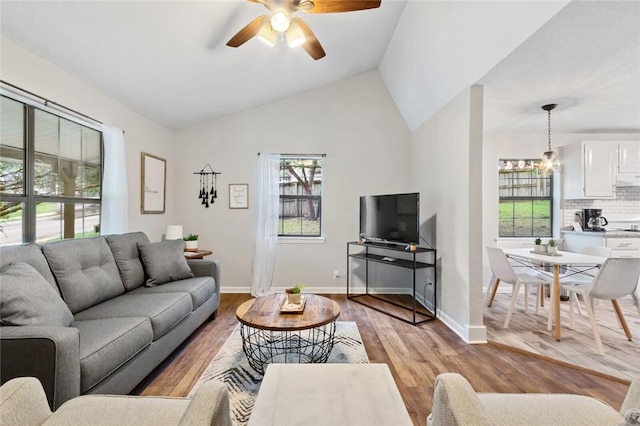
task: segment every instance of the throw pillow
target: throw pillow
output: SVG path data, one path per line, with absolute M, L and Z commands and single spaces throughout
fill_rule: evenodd
M 138 242 L 149 243 L 148 237 L 142 232 L 135 232 L 131 233 L 109 235 L 105 237 L 115 260 L 121 275 L 122 281 L 127 291 L 130 291 L 143 285 L 145 281 L 144 269 L 140 259 L 139 251 L 137 245 Z
M 49 326 L 68 327 L 73 321 L 73 315 L 62 299 L 40 273 L 30 265 L 22 262 L 15 262 L 4 268 L 0 273 L 0 324 L 4 326 Z
M 185 243 L 181 240 L 168 240 L 155 243 L 147 243 L 139 242 L 137 243 L 141 258 L 148 278 L 145 285 L 151 287 L 173 281 L 194 277 L 194 275 L 189 267 L 184 254 Z
M 122 294 L 126 292 L 118 268 L 112 253 L 104 237 L 69 239 L 42 244 L 42 251 L 54 275 L 63 298 L 72 313 L 77 313 Z

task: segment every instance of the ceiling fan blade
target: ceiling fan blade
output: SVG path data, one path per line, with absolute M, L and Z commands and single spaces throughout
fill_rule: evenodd
M 275 7 L 270 0 L 246 0 L 253 3 L 255 3 L 260 4 L 264 6 L 268 9 L 271 10 Z
M 302 48 L 315 60 L 323 58 L 326 54 L 320 43 L 314 34 L 305 22 L 300 18 L 295 17 L 292 21 L 297 22 L 303 32 L 305 36 L 305 41 L 302 45 Z
M 238 47 L 257 35 L 264 21 L 268 18 L 265 14 L 256 18 L 244 27 L 229 40 L 226 44 L 231 47 Z
M 334 13 L 355 11 L 378 8 L 381 4 L 381 0 L 313 0 L 313 7 L 308 9 L 304 7 L 300 7 L 300 9 L 308 13 Z

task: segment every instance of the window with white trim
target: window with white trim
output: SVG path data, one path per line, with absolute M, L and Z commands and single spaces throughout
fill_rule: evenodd
M 553 206 L 553 174 L 546 174 L 539 170 L 540 160 L 502 159 L 499 162 L 499 237 L 548 237 L 552 236 Z
M 0 246 L 25 242 L 42 242 L 60 239 L 89 237 L 99 234 L 100 218 L 102 167 L 102 132 L 5 96 L 1 96 L 0 128 Z
M 323 175 L 322 171 L 323 161 L 323 156 L 289 156 L 282 155 L 280 159 L 280 197 L 278 233 L 278 237 L 322 237 L 322 185 Z

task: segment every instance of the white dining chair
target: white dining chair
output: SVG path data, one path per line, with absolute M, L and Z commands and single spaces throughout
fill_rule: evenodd
M 618 320 L 623 329 L 628 340 L 632 340 L 632 335 L 621 310 L 617 299 L 627 296 L 631 296 L 640 316 L 640 305 L 636 292 L 640 275 L 640 258 L 608 258 L 600 268 L 595 277 L 590 282 L 579 281 L 560 283 L 561 287 L 574 295 L 580 294 L 584 300 L 596 343 L 600 354 L 604 354 L 604 350 L 595 320 L 594 302 L 596 299 L 611 300 Z M 570 312 L 571 328 L 574 324 L 573 304 L 570 304 Z
M 513 292 L 509 309 L 504 323 L 503 328 L 508 328 L 509 323 L 514 310 L 517 298 L 521 288 L 524 286 L 524 312 L 528 315 L 529 295 L 532 287 L 537 287 L 536 310 L 537 315 L 539 306 L 538 299 L 544 294 L 541 290 L 542 286 L 551 282 L 543 277 L 539 277 L 537 271 L 534 270 L 516 273 L 502 249 L 490 247 L 486 247 L 489 263 L 495 279 L 495 283 L 487 290 L 492 292 L 487 306 L 491 306 L 495 298 L 499 284 L 504 283 L 513 285 Z
M 587 284 L 591 282 L 597 273 L 599 265 L 594 265 L 588 266 L 571 267 L 571 272 L 560 277 L 560 284 L 564 283 L 568 284 L 573 283 L 580 283 Z M 582 254 L 607 258 L 611 257 L 612 249 L 605 246 L 584 246 L 580 252 Z M 576 292 L 572 292 L 570 295 L 570 309 L 576 308 L 579 314 L 583 314 L 582 313 Z M 571 329 L 574 325 L 573 318 L 573 314 L 571 314 Z

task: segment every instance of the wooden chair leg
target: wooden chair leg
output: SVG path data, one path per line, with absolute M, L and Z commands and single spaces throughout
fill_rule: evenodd
M 489 307 L 491 307 L 496 295 L 497 291 L 500 281 L 500 279 L 496 279 L 495 284 L 494 282 L 493 288 L 491 294 L 491 296 L 487 305 Z
M 620 323 L 623 329 L 628 340 L 631 341 L 632 339 L 632 335 L 629 328 L 624 316 L 620 308 L 618 301 L 612 298 L 611 302 L 613 306 Z

